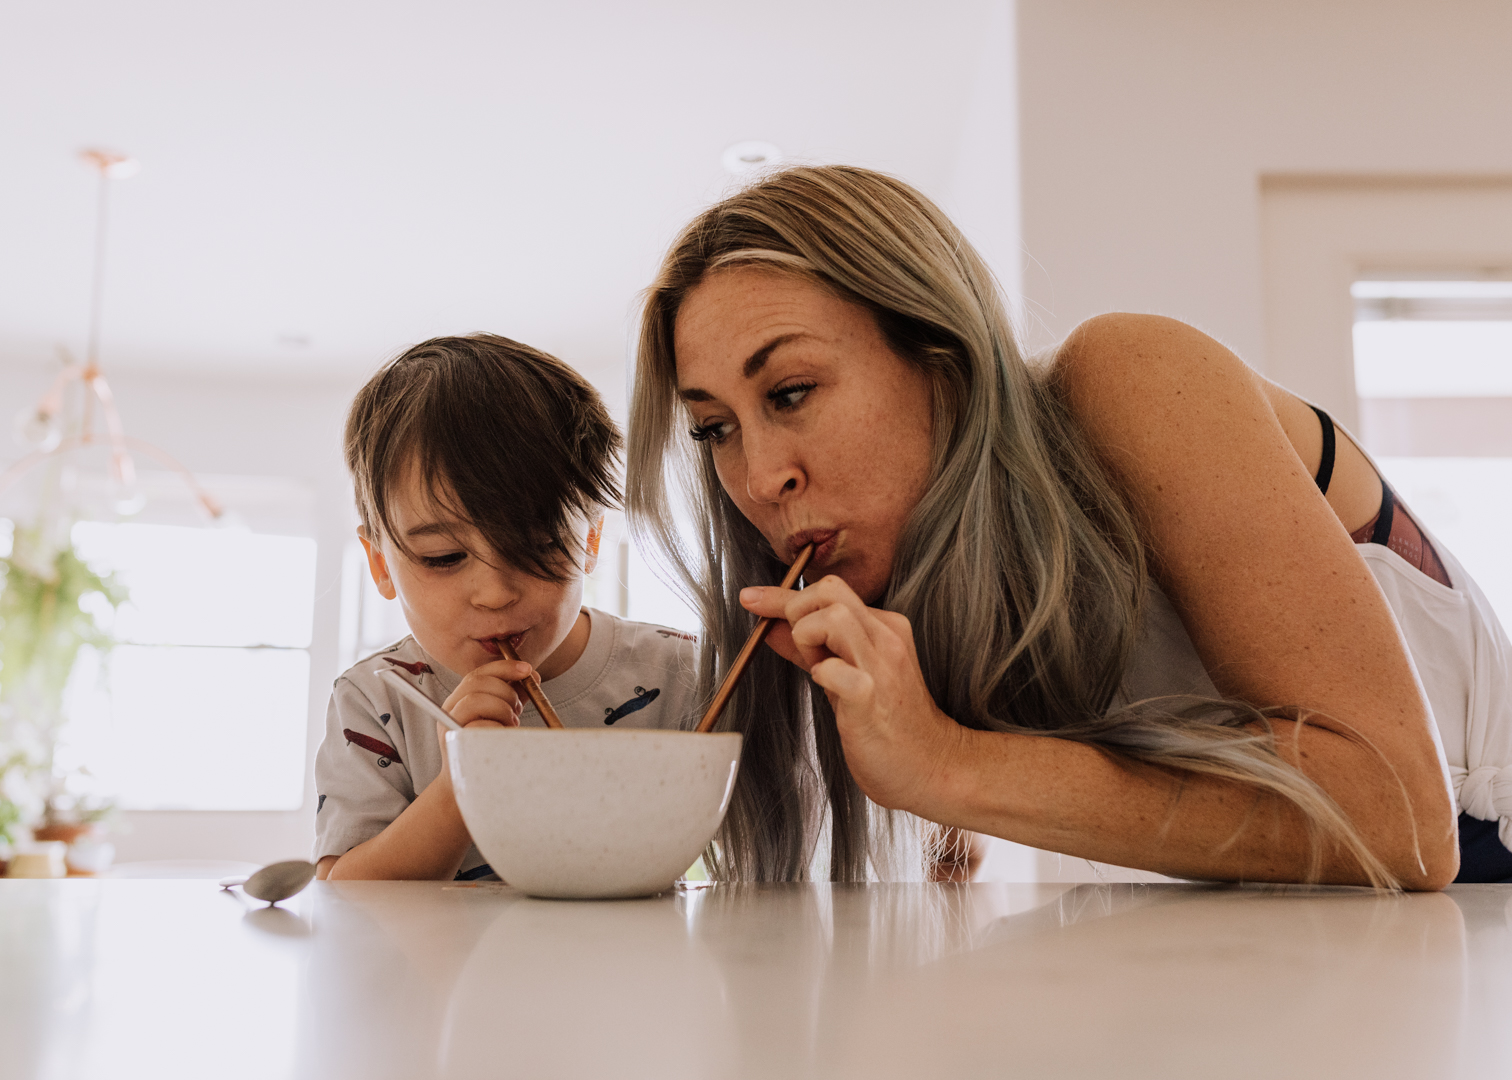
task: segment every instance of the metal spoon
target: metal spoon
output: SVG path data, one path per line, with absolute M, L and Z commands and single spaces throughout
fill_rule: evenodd
M 254 898 L 266 901 L 271 906 L 300 892 L 315 878 L 316 865 L 303 860 L 290 860 L 271 864 L 255 872 L 242 885 L 243 891 Z

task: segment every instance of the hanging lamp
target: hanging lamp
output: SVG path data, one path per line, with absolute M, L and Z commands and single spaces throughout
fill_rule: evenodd
M 200 484 L 191 471 L 166 451 L 147 441 L 127 435 L 99 361 L 111 183 L 137 174 L 141 165 L 126 155 L 98 148 L 83 151 L 79 157 L 99 174 L 89 325 L 84 363 L 78 363 L 63 349 L 64 368 L 39 400 L 16 419 L 19 440 L 33 449 L 0 474 L 0 495 L 40 463 L 95 446 L 109 448 L 108 477 L 115 489 L 114 508 L 118 514 L 132 514 L 143 506 L 133 453 L 153 459 L 180 476 L 212 522 L 221 520 L 226 512 L 217 499 Z M 69 433 L 64 414 L 73 384 L 80 386 L 77 428 Z

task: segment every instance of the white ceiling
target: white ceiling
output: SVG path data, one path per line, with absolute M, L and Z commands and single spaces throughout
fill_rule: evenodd
M 984 116 L 981 93 L 1000 92 L 1011 30 L 1008 0 L 769 0 L 761 5 L 724 3 L 243 2 L 7 0 L 0 12 L 0 363 L 50 361 L 58 343 L 81 347 L 87 316 L 95 177 L 76 158 L 85 146 L 120 148 L 143 162 L 139 176 L 115 183 L 104 340 L 108 367 L 354 376 L 405 344 L 436 334 L 489 329 L 548 348 L 589 371 L 612 372 L 623 362 L 634 300 L 678 226 L 733 182 L 720 166 L 721 151 L 736 140 L 764 139 L 805 160 L 856 162 L 896 172 L 950 205 Z

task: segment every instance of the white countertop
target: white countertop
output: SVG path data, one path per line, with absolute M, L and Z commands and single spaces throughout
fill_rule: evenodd
M 517 1077 L 813 1077 L 1056 1076 L 1143 1077 L 1492 1077 L 1512 1074 L 1512 886 L 1457 886 L 1442 894 L 1378 897 L 1366 892 L 1211 888 L 1186 885 L 933 885 L 713 887 L 634 902 L 534 901 L 504 887 L 418 883 L 321 883 L 272 911 L 203 881 L 0 881 L 0 1078 L 198 1079 Z

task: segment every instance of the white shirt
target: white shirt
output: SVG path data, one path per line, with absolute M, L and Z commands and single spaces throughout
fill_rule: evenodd
M 1385 545 L 1357 545 L 1393 612 L 1431 711 L 1458 809 L 1474 818 L 1499 821 L 1500 841 L 1512 850 L 1512 645 L 1486 597 L 1450 551 L 1424 530 L 1452 580 L 1452 589 L 1434 581 Z M 1173 605 L 1152 579 L 1139 644 L 1116 705 L 1169 693 L 1221 697 L 1206 673 Z

